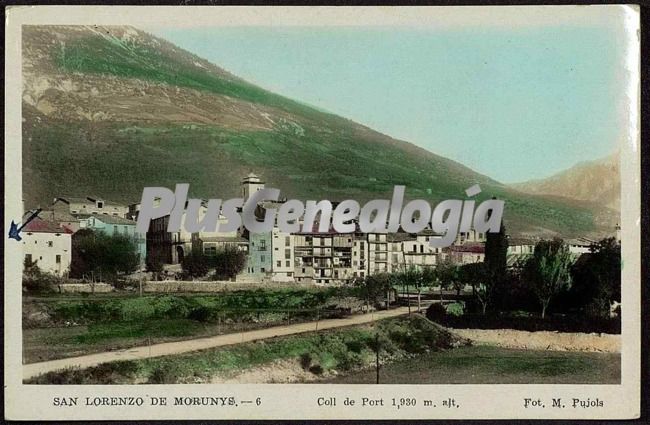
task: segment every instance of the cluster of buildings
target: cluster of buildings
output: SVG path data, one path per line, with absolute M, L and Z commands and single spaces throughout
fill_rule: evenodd
M 341 234 L 333 230 L 324 233 L 314 232 L 285 233 L 274 227 L 270 232 L 250 234 L 245 229 L 229 232 L 207 232 L 189 233 L 182 228 L 177 232 L 167 232 L 168 216 L 152 220 L 147 234 L 136 233 L 136 222 L 140 204 L 122 205 L 90 196 L 85 198 L 67 197 L 56 198 L 50 210 L 40 212 L 39 217 L 23 228 L 24 255 L 31 261 L 37 261 L 40 269 L 62 275 L 70 267 L 72 240 L 80 229 L 88 229 L 109 234 L 120 234 L 130 236 L 137 244 L 143 270 L 148 257 L 167 265 L 180 264 L 187 253 L 199 251 L 207 255 L 230 247 L 247 253 L 247 265 L 237 280 L 311 283 L 320 285 L 335 284 L 376 273 L 401 271 L 411 266 L 420 267 L 434 266 L 445 260 L 463 264 L 483 261 L 485 253 L 485 234 L 473 231 L 461 233 L 453 245 L 446 248 L 432 248 L 428 241 L 437 235 L 430 230 L 414 234 L 404 233 L 363 233 L 358 230 L 352 233 Z M 532 254 L 536 240 L 528 239 L 509 239 L 508 264 L 513 264 L 522 257 Z M 255 192 L 264 188 L 265 183 L 252 172 L 241 181 L 241 196 L 246 200 Z M 570 242 L 571 250 L 577 253 L 588 252 L 592 241 L 581 239 Z M 259 218 L 263 218 L 265 209 L 278 207 L 283 201 L 261 203 L 258 207 Z M 207 210 L 207 205 L 203 205 L 199 215 L 200 220 Z M 220 217 L 218 222 L 223 222 L 226 218 Z

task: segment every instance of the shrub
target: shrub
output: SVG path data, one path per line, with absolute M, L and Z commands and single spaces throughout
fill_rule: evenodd
M 440 303 L 434 303 L 428 308 L 426 312 L 426 316 L 429 320 L 434 321 L 439 321 L 443 319 L 446 315 L 447 311 L 444 306 Z
M 448 315 L 455 316 L 462 316 L 464 313 L 465 308 L 464 303 L 460 302 L 455 302 L 457 303 L 452 303 L 446 306 L 446 312 Z
M 23 291 L 27 293 L 45 293 L 54 292 L 56 286 L 61 283 L 61 278 L 53 274 L 42 271 L 34 264 L 27 268 L 26 268 L 22 279 Z
M 312 362 L 312 356 L 308 353 L 303 353 L 300 357 L 300 364 L 304 371 L 305 370 L 309 370 L 310 367 Z
M 317 375 L 322 375 L 324 371 L 323 367 L 320 365 L 314 365 L 310 367 L 309 366 L 309 371 L 314 374 Z
M 169 367 L 163 366 L 158 366 L 153 370 L 148 379 L 147 383 L 152 384 L 171 384 L 178 383 L 179 373 L 178 375 L 177 371 Z

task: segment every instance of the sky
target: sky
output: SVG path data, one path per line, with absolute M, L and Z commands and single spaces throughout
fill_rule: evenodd
M 165 27 L 147 30 L 184 48 L 249 81 L 275 92 L 351 119 L 393 137 L 411 142 L 435 153 L 452 159 L 504 183 L 510 183 L 545 177 L 584 161 L 601 158 L 614 152 L 625 134 L 622 110 L 624 93 L 622 30 L 596 22 L 592 25 L 557 25 L 473 27 L 452 27 L 430 28 L 399 26 L 262 26 Z

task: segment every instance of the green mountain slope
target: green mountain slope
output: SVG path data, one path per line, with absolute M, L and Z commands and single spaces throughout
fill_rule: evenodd
M 407 198 L 424 198 L 434 203 L 447 198 L 464 199 L 464 189 L 478 182 L 484 190 L 479 199 L 495 196 L 506 200 L 506 223 L 513 233 L 579 235 L 609 232 L 616 220 L 616 212 L 592 203 L 524 194 L 507 187 L 460 164 L 335 115 L 318 110 L 267 91 L 238 78 L 220 68 L 165 41 L 130 27 L 33 26 L 23 28 L 23 165 L 24 195 L 27 206 L 48 204 L 54 196 L 95 194 L 116 201 L 137 202 L 144 186 L 172 186 L 176 183 L 189 182 L 193 196 L 226 198 L 239 194 L 239 180 L 251 170 L 263 177 L 270 186 L 280 188 L 285 196 L 303 199 L 356 199 L 360 201 L 389 196 L 395 184 L 407 185 Z

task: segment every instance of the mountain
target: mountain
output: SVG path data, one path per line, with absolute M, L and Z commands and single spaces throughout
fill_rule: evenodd
M 511 185 L 516 189 L 526 193 L 558 196 L 575 200 L 592 202 L 620 212 L 621 187 L 619 162 L 620 164 L 620 156 L 617 152 L 604 158 L 592 161 L 581 162 L 570 168 L 544 179 L 534 180 Z
M 388 199 L 395 184 L 407 186 L 406 198 L 423 198 L 435 203 L 445 199 L 465 199 L 465 189 L 479 182 L 483 192 L 475 198 L 480 200 L 495 196 L 506 201 L 505 218 L 510 233 L 572 236 L 609 233 L 616 221 L 614 212 L 595 203 L 521 193 L 458 163 L 350 121 L 262 89 L 166 41 L 131 27 L 63 26 L 23 26 L 23 188 L 26 207 L 49 204 L 56 195 L 82 196 L 92 194 L 116 201 L 137 202 L 144 186 L 173 186 L 179 182 L 190 183 L 191 197 L 226 198 L 238 195 L 240 178 L 252 171 L 262 176 L 269 186 L 280 188 L 284 196 L 302 199 Z

